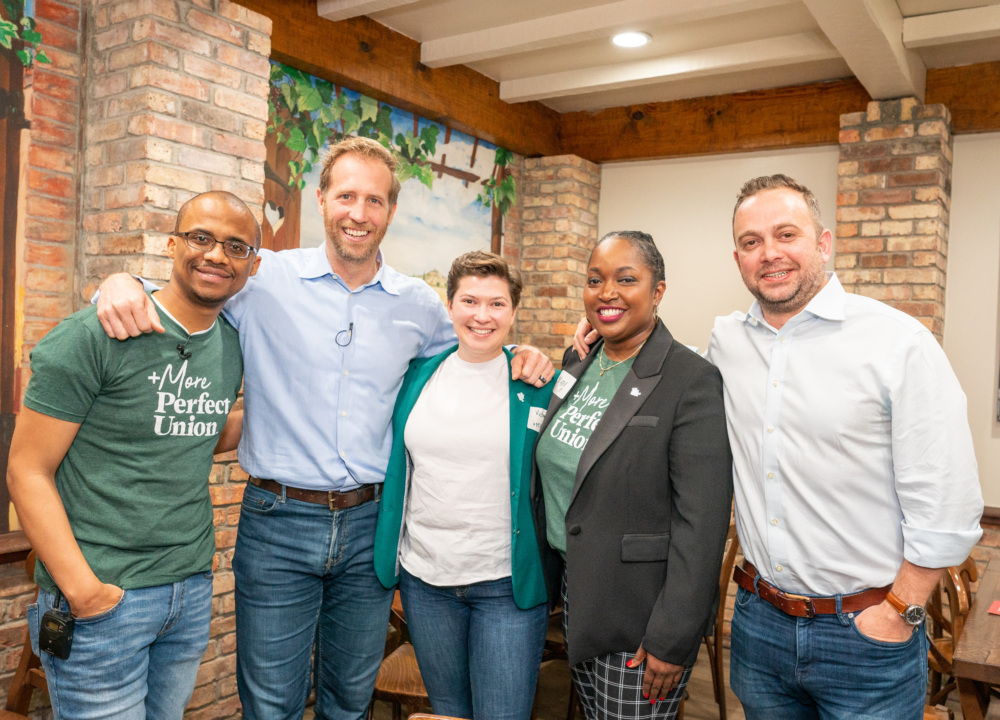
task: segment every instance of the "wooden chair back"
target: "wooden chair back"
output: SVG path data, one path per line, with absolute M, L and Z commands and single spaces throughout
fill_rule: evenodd
M 37 691 L 48 692 L 47 681 L 39 659 L 32 650 L 28 628 L 25 627 L 23 644 L 21 656 L 11 684 L 5 705 L 4 710 L 0 710 L 0 720 L 14 720 L 27 719 L 27 715 L 33 694 Z M 36 556 L 33 549 L 25 560 L 25 570 L 28 577 L 33 581 Z
M 946 569 L 928 604 L 927 609 L 931 624 L 931 642 L 929 647 L 928 662 L 930 677 L 930 705 L 934 706 L 944 702 L 951 691 L 956 688 L 952 666 L 955 645 L 962 634 L 973 596 L 971 585 L 978 580 L 978 569 L 971 555 L 961 564 Z M 943 676 L 949 676 L 949 682 L 942 685 Z M 942 602 L 947 597 L 947 610 Z

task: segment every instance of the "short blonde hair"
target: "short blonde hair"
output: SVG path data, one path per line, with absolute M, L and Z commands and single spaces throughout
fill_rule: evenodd
M 389 206 L 392 207 L 396 205 L 401 185 L 396 175 L 398 164 L 396 157 L 382 145 L 371 138 L 355 136 L 349 136 L 331 147 L 324 158 L 320 178 L 320 192 L 325 194 L 329 184 L 331 168 L 342 156 L 349 154 L 354 154 L 381 162 L 388 168 L 392 177 L 392 182 L 388 198 Z
M 523 286 L 519 271 L 499 255 L 480 251 L 473 251 L 464 254 L 455 259 L 448 273 L 446 295 L 450 306 L 461 279 L 468 276 L 487 277 L 497 277 L 507 282 L 514 309 L 518 306 Z

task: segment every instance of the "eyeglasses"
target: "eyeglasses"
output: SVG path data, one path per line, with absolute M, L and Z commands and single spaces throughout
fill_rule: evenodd
M 235 259 L 244 259 L 257 251 L 245 243 L 235 240 L 219 240 L 206 233 L 198 231 L 190 232 L 176 232 L 172 235 L 183 238 L 188 246 L 195 250 L 209 253 L 216 243 L 221 244 L 225 255 Z

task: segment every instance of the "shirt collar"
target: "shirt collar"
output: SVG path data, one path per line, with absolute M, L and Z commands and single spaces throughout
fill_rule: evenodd
M 827 283 L 812 299 L 802 311 L 795 317 L 799 317 L 804 313 L 808 313 L 819 318 L 832 321 L 842 321 L 845 317 L 845 306 L 847 294 L 835 273 L 827 272 Z M 756 299 L 742 320 L 755 325 L 759 323 L 767 325 L 759 303 Z
M 318 247 L 310 250 L 308 258 L 299 274 L 302 279 L 316 279 L 328 275 L 335 278 L 340 278 L 332 269 L 326 253 L 325 243 Z M 394 277 L 387 270 L 382 251 L 378 250 L 376 257 L 379 267 L 373 278 L 362 287 L 373 286 L 379 284 L 387 293 L 399 296 L 399 290 Z

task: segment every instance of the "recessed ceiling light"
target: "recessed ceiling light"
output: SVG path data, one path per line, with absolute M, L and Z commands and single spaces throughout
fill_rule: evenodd
M 612 38 L 612 42 L 619 47 L 632 48 L 640 47 L 648 43 L 652 37 L 648 34 L 643 32 L 625 32 L 617 35 Z

